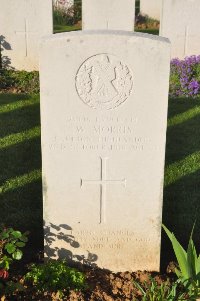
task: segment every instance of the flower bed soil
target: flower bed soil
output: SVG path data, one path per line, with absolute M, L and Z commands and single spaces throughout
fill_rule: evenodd
M 134 279 L 141 283 L 145 281 L 150 282 L 150 277 L 154 277 L 158 283 L 160 283 L 167 280 L 168 277 L 171 277 L 171 274 L 161 275 L 157 273 L 141 272 L 139 271 L 134 273 L 126 272 L 116 274 L 106 270 L 99 269 L 93 268 L 85 267 L 81 270 L 86 276 L 87 287 L 83 292 L 70 291 L 68 297 L 60 299 L 56 293 L 44 292 L 46 293 L 39 293 L 32 287 L 27 287 L 25 291 L 6 298 L 2 301 L 23 301 L 38 300 L 45 301 L 55 300 L 82 301 L 98 301 L 102 300 L 109 301 L 128 301 L 134 298 L 139 301 L 141 300 L 141 294 L 138 290 L 134 285 Z M 22 279 L 20 282 L 23 283 Z

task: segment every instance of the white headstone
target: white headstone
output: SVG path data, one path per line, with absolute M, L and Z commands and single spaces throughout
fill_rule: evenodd
M 135 10 L 135 0 L 128 0 L 124 1 L 120 0 L 82 0 L 82 28 L 85 30 L 96 30 L 100 29 L 119 30 L 125 30 L 130 31 L 134 30 Z
M 170 39 L 172 46 L 171 58 L 179 57 L 177 58 L 183 58 L 190 55 L 199 55 L 200 51 L 200 0 L 163 0 L 163 5 L 161 21 L 160 34 L 161 36 L 166 37 Z
M 97 264 L 100 267 L 115 271 L 136 270 L 159 270 L 163 180 L 167 115 L 170 50 L 169 40 L 149 35 L 110 31 L 85 31 L 60 34 L 44 39 L 41 48 L 41 106 L 44 218 L 46 225 L 46 252 L 49 256 L 70 255 L 71 258 Z
M 11 67 L 20 70 L 28 70 L 26 71 L 38 70 L 39 66 L 38 65 L 39 57 L 38 48 L 39 40 L 42 36 L 53 33 L 52 4 L 52 0 L 0 0 L 0 34 L 2 42 L 2 51 L 3 65 L 6 67 Z
M 151 18 L 158 20 L 160 20 L 160 16 L 161 10 L 162 0 L 140 0 L 140 11 L 143 15 L 147 15 Z

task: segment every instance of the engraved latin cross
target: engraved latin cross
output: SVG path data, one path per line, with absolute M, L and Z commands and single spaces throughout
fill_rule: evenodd
M 107 179 L 107 162 L 108 158 L 101 158 L 100 156 L 100 165 L 101 163 L 100 170 L 100 180 L 85 180 L 81 179 L 81 186 L 82 188 L 84 184 L 91 184 L 100 185 L 100 215 L 99 222 L 100 224 L 105 222 L 106 197 L 107 197 L 106 193 L 106 189 L 108 184 L 123 184 L 124 187 L 126 187 L 126 179 L 118 180 L 111 180 Z
M 26 58 L 28 55 L 28 51 L 29 45 L 28 46 L 29 42 L 28 44 L 29 40 L 28 42 L 29 38 L 29 34 L 36 34 L 36 32 L 34 31 L 29 31 L 28 28 L 27 20 L 25 18 L 24 20 L 24 30 L 22 31 L 15 31 L 16 34 L 21 34 L 25 36 L 25 54 Z

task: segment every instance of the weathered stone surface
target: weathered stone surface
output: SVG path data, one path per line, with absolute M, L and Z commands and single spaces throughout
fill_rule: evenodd
M 172 46 L 171 58 L 179 57 L 177 58 L 183 58 L 190 55 L 199 55 L 200 51 L 200 4 L 199 0 L 163 0 L 163 4 L 161 21 L 160 36 L 166 37 L 170 39 Z
M 0 38 L 2 46 L 2 54 L 3 66 L 13 68 L 19 70 L 28 70 L 26 71 L 38 70 L 39 66 L 38 65 L 39 58 L 38 49 L 39 39 L 44 35 L 53 33 L 52 3 L 52 0 L 0 0 Z
M 135 270 L 159 270 L 163 180 L 167 114 L 170 51 L 168 39 L 141 34 L 111 31 L 105 31 L 88 31 L 66 33 L 43 39 L 40 57 L 42 145 L 44 207 L 45 232 L 45 250 L 47 256 L 65 257 L 116 271 Z
M 131 31 L 134 29 L 135 11 L 135 0 L 126 0 L 125 2 L 121 0 L 82 0 L 82 26 L 84 30 L 96 30 L 100 29 L 119 30 L 124 30 Z
M 158 20 L 160 20 L 160 16 L 161 10 L 162 0 L 140 0 L 140 11 L 143 15 L 147 15 L 152 18 Z

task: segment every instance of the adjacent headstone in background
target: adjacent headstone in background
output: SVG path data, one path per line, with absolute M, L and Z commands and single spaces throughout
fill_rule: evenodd
M 39 56 L 38 49 L 39 39 L 44 35 L 53 33 L 52 3 L 52 0 L 0 0 L 0 37 L 2 45 L 2 55 L 3 67 L 13 68 L 19 70 L 28 70 L 26 71 L 38 70 Z
M 118 30 L 134 31 L 135 9 L 135 0 L 128 0 L 124 1 L 120 0 L 82 0 L 82 28 L 85 30 L 91 30 L 89 29 L 96 30 L 101 29 Z
M 161 10 L 162 0 L 140 0 L 140 10 L 141 14 L 146 15 L 147 15 L 151 18 L 158 20 L 160 20 L 160 16 Z
M 183 58 L 190 55 L 199 55 L 200 51 L 200 0 L 163 0 L 162 14 L 161 19 L 160 36 L 166 37 L 170 39 L 172 45 L 172 49 L 171 58 L 179 57 L 177 58 Z
M 48 257 L 65 257 L 115 271 L 138 270 L 159 270 L 163 183 L 168 97 L 170 50 L 168 39 L 149 35 L 105 30 L 105 31 L 88 31 L 59 34 L 43 39 L 40 58 L 42 149 L 45 234 L 45 252 Z

